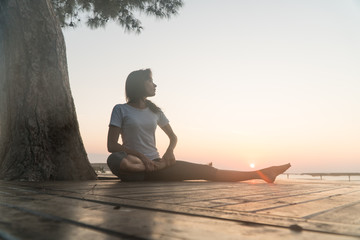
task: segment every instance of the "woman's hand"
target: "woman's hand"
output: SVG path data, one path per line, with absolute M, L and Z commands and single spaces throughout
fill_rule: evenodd
M 140 159 L 143 163 L 145 167 L 145 171 L 147 172 L 151 172 L 156 170 L 157 168 L 156 164 L 151 160 L 149 160 L 146 156 L 142 155 L 143 156 L 139 156 Z
M 170 166 L 174 164 L 176 160 L 175 156 L 173 152 L 173 150 L 169 150 L 169 148 L 165 153 L 162 158 L 166 163 L 166 166 Z
M 166 165 L 166 166 L 170 166 L 174 164 L 176 160 L 175 161 L 174 149 L 177 143 L 177 137 L 173 131 L 169 123 L 166 125 L 161 127 L 162 129 L 170 139 L 170 143 L 168 148 L 162 158 L 165 161 Z

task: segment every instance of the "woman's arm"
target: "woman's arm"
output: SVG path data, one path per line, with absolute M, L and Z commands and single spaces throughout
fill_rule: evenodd
M 170 142 L 168 147 L 165 153 L 162 158 L 166 161 L 167 165 L 171 165 L 176 162 L 175 161 L 174 149 L 175 149 L 177 142 L 177 137 L 173 131 L 170 125 L 171 124 L 168 124 L 160 128 L 166 133 L 166 134 L 169 138 Z
M 110 125 L 109 127 L 108 134 L 107 145 L 108 151 L 112 153 L 114 152 L 118 152 L 122 151 L 127 153 L 138 157 L 142 157 L 142 154 L 138 152 L 131 149 L 129 149 L 118 143 L 119 138 L 121 130 L 121 128 L 114 126 Z
M 119 135 L 120 137 L 121 128 L 113 126 L 110 125 L 108 130 L 107 147 L 108 151 L 112 153 L 114 152 L 118 152 L 123 151 L 123 146 L 118 143 Z
M 113 126 L 110 125 L 109 128 L 108 132 L 107 147 L 108 151 L 112 153 L 114 152 L 118 152 L 122 151 L 128 153 L 126 154 L 135 156 L 141 160 L 145 166 L 145 167 L 147 171 L 151 171 L 155 170 L 155 164 L 144 155 L 134 150 L 127 148 L 120 144 L 118 142 L 121 130 L 121 128 Z

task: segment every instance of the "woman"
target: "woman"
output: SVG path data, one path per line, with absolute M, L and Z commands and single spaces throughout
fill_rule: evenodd
M 116 175 L 123 181 L 152 181 L 157 180 L 170 181 L 193 180 L 228 181 L 241 181 L 253 179 L 262 179 L 268 183 L 272 183 L 278 175 L 286 171 L 290 166 L 290 164 L 270 167 L 256 171 L 242 172 L 238 171 L 220 170 L 209 165 L 205 165 L 175 160 L 174 149 L 177 142 L 177 138 L 170 125 L 169 121 L 159 107 L 147 99 L 155 95 L 157 85 L 153 82 L 151 69 L 133 71 L 127 78 L 125 87 L 127 103 L 116 105 L 113 109 L 109 126 L 107 145 L 108 151 L 112 153 L 108 158 L 107 162 L 112 172 Z M 157 125 L 164 131 L 169 138 L 170 143 L 165 153 L 161 158 L 155 145 L 155 132 Z M 117 143 L 121 134 L 122 144 Z

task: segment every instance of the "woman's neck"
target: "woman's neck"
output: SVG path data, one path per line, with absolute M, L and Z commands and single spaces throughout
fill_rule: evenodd
M 145 100 L 147 99 L 142 99 L 140 100 L 139 100 L 135 102 L 130 102 L 126 103 L 133 107 L 136 108 L 141 109 L 145 109 L 147 106 Z

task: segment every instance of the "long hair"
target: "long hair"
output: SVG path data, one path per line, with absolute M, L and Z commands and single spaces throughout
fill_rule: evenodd
M 139 70 L 131 72 L 128 76 L 126 80 L 125 89 L 127 103 L 134 103 L 138 102 L 144 98 L 146 97 L 145 85 L 145 81 L 151 79 L 152 75 L 151 69 L 141 69 L 143 70 Z M 146 105 L 152 112 L 157 113 L 161 111 L 159 107 L 149 100 L 146 99 L 145 102 Z

